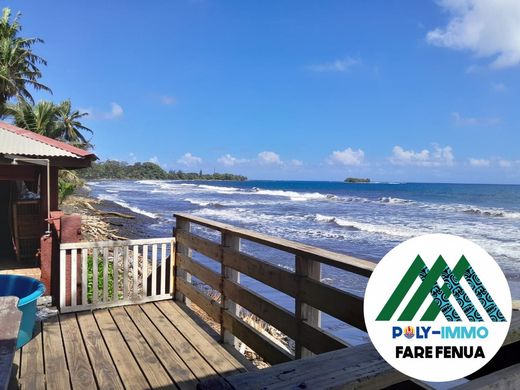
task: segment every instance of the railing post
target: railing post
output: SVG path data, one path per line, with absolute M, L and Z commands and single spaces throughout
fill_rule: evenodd
M 297 332 L 298 336 L 295 342 L 295 357 L 298 359 L 305 357 L 312 356 L 312 352 L 305 348 L 302 344 L 302 335 L 301 330 L 303 322 L 318 327 L 321 325 L 321 315 L 320 311 L 306 304 L 301 298 L 302 286 L 301 282 L 303 278 L 310 278 L 320 281 L 321 275 L 321 265 L 320 263 L 298 255 L 295 258 L 295 271 L 298 277 L 298 286 L 297 295 L 295 299 L 295 313 L 297 321 L 298 330 Z
M 61 311 L 65 307 L 66 303 L 66 251 L 63 249 L 60 250 L 59 274 L 59 306 Z
M 222 259 L 221 268 L 221 300 L 222 310 L 226 311 L 238 316 L 240 308 L 236 303 L 226 298 L 223 287 L 224 285 L 224 279 L 226 279 L 239 284 L 240 278 L 240 273 L 237 271 L 224 265 L 223 257 Z M 226 247 L 235 251 L 240 251 L 241 244 L 240 242 L 240 238 L 232 234 L 223 232 L 222 234 L 221 243 L 222 247 Z M 238 349 L 239 347 L 238 340 L 229 330 L 225 329 L 223 320 L 224 316 L 221 313 L 221 341 L 226 344 L 232 345 Z
M 176 218 L 176 231 L 184 231 L 189 233 L 191 229 L 191 223 L 183 218 Z M 175 265 L 174 274 L 175 278 L 182 279 L 191 284 L 191 274 L 187 273 L 185 270 L 181 269 Z M 176 253 L 182 254 L 191 257 L 191 249 L 183 245 L 176 239 L 176 243 L 177 247 Z M 189 301 L 183 294 L 176 290 L 175 293 L 175 299 L 184 303 L 189 306 Z M 176 283 L 173 284 L 176 286 Z

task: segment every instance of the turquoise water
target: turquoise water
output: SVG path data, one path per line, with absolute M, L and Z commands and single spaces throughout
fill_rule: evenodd
M 476 242 L 488 251 L 499 264 L 510 282 L 515 298 L 519 299 L 520 261 L 520 186 L 506 185 L 433 184 L 399 183 L 351 184 L 337 182 L 267 181 L 225 182 L 146 181 L 102 181 L 88 183 L 94 196 L 113 201 L 150 217 L 149 232 L 155 236 L 169 236 L 174 222 L 173 213 L 183 212 L 244 227 L 253 230 L 356 256 L 376 262 L 397 244 L 409 238 L 426 233 L 446 233 L 459 235 Z M 360 295 L 364 294 L 367 279 L 325 266 L 322 273 L 324 282 Z M 245 251 L 284 267 L 292 268 L 294 261 L 291 256 L 244 241 L 243 247 Z M 290 309 L 293 305 L 292 299 L 244 276 L 243 283 Z M 337 334 L 350 338 L 353 334 L 331 319 L 324 316 L 324 323 Z M 217 269 L 217 265 L 210 261 L 206 264 Z

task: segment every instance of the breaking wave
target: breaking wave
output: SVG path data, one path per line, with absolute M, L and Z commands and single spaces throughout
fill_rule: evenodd
M 405 199 L 390 197 L 381 197 L 379 200 L 379 202 L 389 204 L 408 204 L 415 203 L 414 201 Z
M 272 196 L 280 197 L 284 197 L 288 198 L 293 201 L 323 200 L 337 199 L 336 195 L 328 194 L 324 194 L 317 192 L 309 193 L 292 191 L 276 190 L 270 190 L 254 189 L 251 193 L 259 195 Z
M 126 201 L 122 200 L 116 196 L 111 195 L 107 194 L 101 194 L 97 197 L 100 199 L 109 201 L 113 202 L 138 214 L 144 215 L 151 218 L 156 219 L 160 218 L 154 213 L 143 210 L 135 206 L 130 205 Z
M 337 217 L 318 214 L 316 214 L 309 219 L 314 219 L 316 222 L 333 224 L 349 230 L 357 231 L 361 231 L 378 234 L 382 234 L 399 237 L 408 237 L 406 238 L 414 237 L 421 234 L 421 233 L 411 229 L 407 229 L 391 225 L 378 224 L 374 224 L 349 220 Z

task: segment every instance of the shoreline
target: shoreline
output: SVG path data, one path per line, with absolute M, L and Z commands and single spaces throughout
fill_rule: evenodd
M 154 238 L 147 230 L 147 227 L 156 220 L 145 215 L 135 212 L 112 201 L 99 199 L 90 196 L 88 188 L 81 188 L 72 195 L 66 198 L 64 202 L 60 205 L 60 209 L 67 214 L 77 214 L 82 216 L 82 224 L 84 219 L 87 227 L 84 239 L 90 242 L 93 238 L 104 240 L 109 240 L 113 238 L 109 237 L 90 237 L 88 233 L 88 222 L 98 220 L 102 223 L 106 224 L 109 229 L 113 231 L 115 236 L 127 239 Z

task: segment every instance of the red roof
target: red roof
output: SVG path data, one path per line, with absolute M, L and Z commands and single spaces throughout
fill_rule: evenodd
M 0 121 L 0 128 L 4 129 L 13 133 L 30 139 L 35 141 L 40 142 L 73 154 L 81 158 L 97 159 L 96 155 L 88 150 L 84 150 L 66 143 L 44 136 L 28 130 L 23 129 L 7 123 Z

